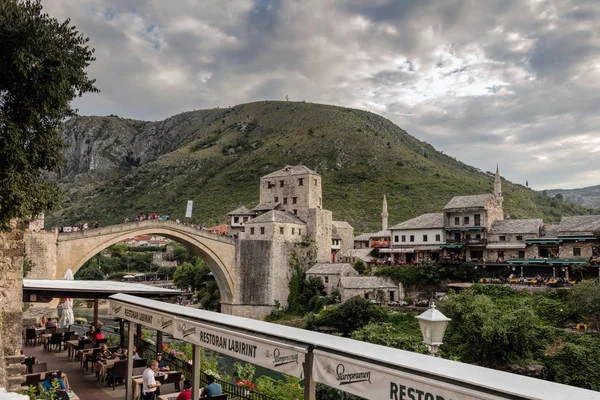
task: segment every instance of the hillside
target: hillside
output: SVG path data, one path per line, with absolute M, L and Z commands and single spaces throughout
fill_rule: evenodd
M 544 190 L 542 193 L 552 197 L 561 194 L 564 200 L 575 204 L 595 208 L 600 208 L 600 185 L 595 185 L 595 186 L 573 189 L 562 189 Z
M 379 229 L 382 195 L 387 194 L 391 224 L 428 212 L 440 210 L 452 196 L 492 192 L 493 175 L 464 164 L 435 150 L 432 146 L 416 139 L 383 117 L 364 111 L 340 107 L 307 103 L 264 101 L 222 109 L 187 112 L 159 122 L 145 122 L 113 117 L 79 117 L 67 122 L 63 135 L 68 145 L 65 151 L 65 166 L 57 179 L 67 192 L 62 209 L 48 216 L 48 226 L 93 222 L 112 224 L 142 213 L 167 213 L 173 218 L 184 216 L 187 199 L 194 199 L 194 219 L 207 225 L 226 220 L 226 213 L 243 204 L 254 207 L 259 197 L 259 177 L 289 164 L 303 164 L 322 174 L 324 207 L 334 212 L 334 218 L 347 220 L 359 232 Z M 547 197 L 522 186 L 503 181 L 506 211 L 514 218 L 541 217 L 548 222 L 557 222 L 561 216 L 588 213 L 588 209 Z M 490 171 L 495 167 L 496 160 L 490 160 Z

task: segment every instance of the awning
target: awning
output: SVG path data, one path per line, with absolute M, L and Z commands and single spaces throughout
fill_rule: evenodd
M 442 243 L 444 244 L 440 244 L 440 248 L 443 249 L 450 249 L 457 248 L 461 248 L 465 245 L 462 243 Z
M 142 297 L 158 298 L 169 297 L 174 298 L 184 292 L 170 289 L 136 283 L 109 281 L 69 280 L 43 280 L 23 279 L 23 301 L 28 302 L 48 302 L 55 298 L 82 298 L 86 299 L 105 298 L 117 293 L 130 294 Z
M 391 253 L 396 252 L 392 249 L 388 248 L 380 248 L 378 249 L 379 253 Z
M 403 248 L 393 248 L 392 251 L 394 253 L 414 253 L 415 249 L 414 247 L 410 248 L 407 247 Z
M 557 238 L 558 239 L 527 239 L 524 241 L 528 244 L 555 245 L 559 245 L 563 241 Z
M 487 249 L 521 249 L 526 248 L 526 244 L 521 242 L 522 243 L 516 242 L 509 242 L 507 243 L 495 243 L 489 244 L 487 245 Z
M 594 240 L 598 240 L 597 236 L 591 235 L 558 235 L 558 239 L 560 239 L 564 241 L 579 241 Z

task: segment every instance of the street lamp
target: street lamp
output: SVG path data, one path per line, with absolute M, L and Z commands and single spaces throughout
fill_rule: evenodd
M 417 317 L 423 338 L 423 342 L 427 347 L 430 354 L 435 357 L 438 347 L 443 343 L 442 341 L 449 321 L 451 320 L 441 313 L 436 307 L 434 301 L 431 301 L 430 308 Z

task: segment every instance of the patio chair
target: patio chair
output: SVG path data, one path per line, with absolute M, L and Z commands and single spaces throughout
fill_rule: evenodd
M 157 390 L 158 395 L 164 395 L 178 392 L 175 387 L 175 383 L 164 383 L 166 384 L 161 384 L 161 385 Z
M 24 386 L 36 386 L 40 383 L 41 379 L 41 374 L 37 373 L 39 374 L 33 374 L 25 375 L 25 379 Z
M 63 334 L 61 333 L 53 333 L 49 340 L 47 347 L 47 349 L 50 353 L 52 350 L 52 346 L 56 347 L 57 345 L 58 347 L 58 351 L 61 352 L 62 350 L 62 344 Z
M 47 363 L 40 363 L 38 364 L 33 364 L 31 367 L 31 372 L 33 373 L 37 373 L 46 372 L 47 370 Z
M 64 332 L 63 341 L 65 342 L 73 340 L 75 340 L 79 337 L 78 336 L 77 332 L 73 331 L 66 331 L 68 332 Z
M 31 341 L 33 341 L 33 345 L 34 347 L 37 343 L 39 339 L 39 337 L 38 337 L 35 329 L 31 328 L 26 328 L 26 345 Z
M 88 370 L 88 366 L 90 362 L 93 368 L 99 359 L 100 349 L 94 349 L 91 355 L 87 354 L 84 358 L 85 368 L 86 373 Z
M 123 361 L 115 362 L 114 367 L 108 371 L 106 381 L 107 385 L 112 384 L 113 391 L 115 389 L 115 385 L 117 380 L 119 379 L 125 382 L 125 386 L 127 389 L 127 363 L 128 365 L 127 359 Z
M 137 360 L 133 360 L 133 366 L 134 368 L 141 367 L 146 367 L 148 362 L 147 363 L 147 359 L 139 359 Z
M 23 362 L 23 363 L 27 368 L 27 373 L 32 373 L 31 369 L 33 364 L 35 364 L 36 358 L 34 357 L 26 357 Z
M 168 384 L 173 383 L 176 387 L 178 392 L 181 391 L 180 384 L 180 383 L 182 379 L 182 372 L 173 372 L 168 374 L 165 383 Z
M 73 353 L 73 358 L 75 361 L 79 350 L 81 350 L 85 349 L 84 345 L 88 344 L 92 344 L 90 340 L 88 339 L 79 339 L 77 347 L 74 349 Z
M 95 349 L 95 345 L 92 343 L 87 343 L 83 345 L 83 350 L 91 349 Z M 83 368 L 85 360 L 86 360 L 86 356 L 89 356 L 89 354 L 83 353 L 81 360 L 81 367 Z
M 222 394 L 220 395 L 216 395 L 214 396 L 208 395 L 203 399 L 220 400 L 227 400 L 228 398 L 228 394 Z

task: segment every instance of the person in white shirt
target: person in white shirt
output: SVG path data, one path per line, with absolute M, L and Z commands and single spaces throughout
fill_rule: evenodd
M 158 361 L 152 361 L 150 367 L 146 368 L 143 373 L 142 388 L 142 400 L 155 400 L 156 396 L 156 388 L 160 386 L 160 382 L 156 382 L 155 378 L 155 374 L 158 370 Z

